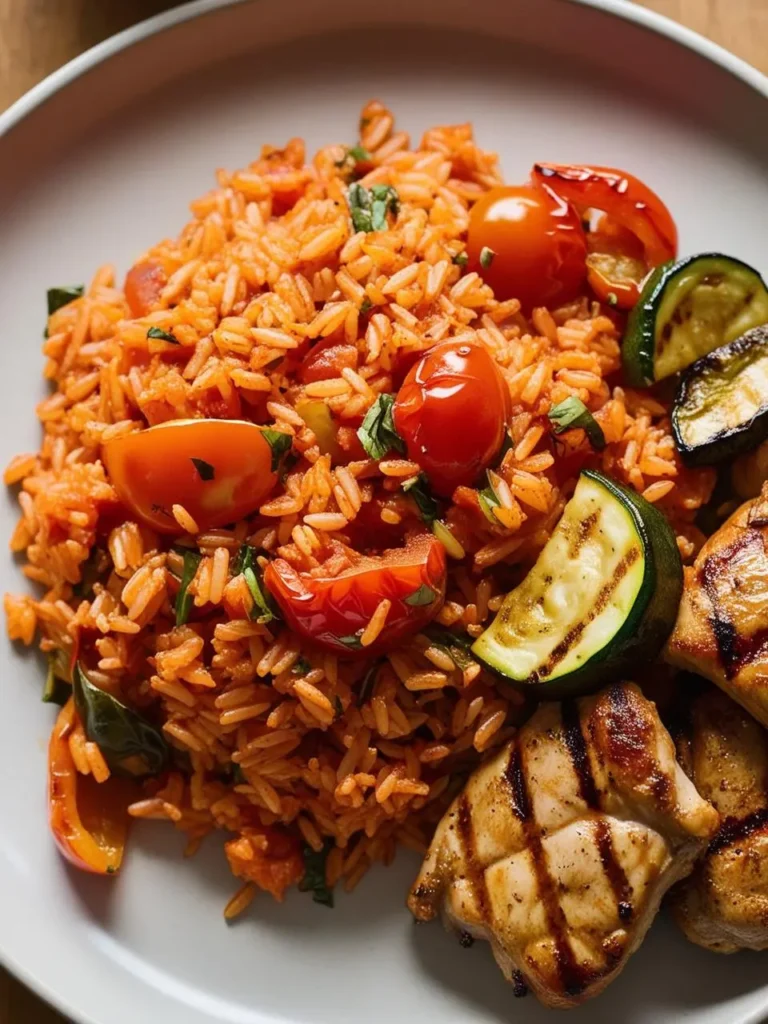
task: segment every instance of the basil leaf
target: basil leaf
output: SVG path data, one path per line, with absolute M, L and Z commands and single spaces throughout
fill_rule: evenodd
M 362 644 L 359 636 L 355 634 L 337 638 L 342 644 L 351 649 L 362 649 Z
M 404 603 L 413 607 L 421 607 L 431 604 L 437 596 L 437 592 L 425 584 L 421 584 L 414 592 L 404 599 Z
M 187 622 L 192 606 L 192 595 L 188 593 L 188 589 L 198 569 L 202 556 L 199 552 L 186 549 L 184 553 L 183 567 L 180 586 L 175 603 L 176 625 L 182 625 Z
M 480 250 L 479 260 L 480 264 L 483 269 L 488 269 L 492 264 L 496 254 L 494 250 L 489 247 L 485 246 Z
M 571 396 L 556 404 L 550 409 L 548 415 L 555 434 L 560 434 L 570 429 L 579 428 L 584 430 L 593 448 L 600 450 L 605 448 L 606 442 L 603 430 L 582 401 L 577 396 Z
M 202 459 L 191 457 L 191 461 L 197 470 L 202 481 L 209 481 L 215 479 L 215 467 L 211 464 Z
M 379 671 L 383 663 L 382 661 L 377 661 L 367 670 L 358 692 L 357 702 L 358 708 L 370 698 L 376 683 Z
M 364 316 L 373 308 L 373 304 L 370 298 L 366 295 L 363 300 L 359 308 L 359 312 L 360 316 Z
M 87 739 L 97 744 L 109 767 L 118 774 L 140 777 L 157 775 L 166 767 L 169 757 L 169 750 L 161 732 L 136 712 L 111 695 L 94 686 L 77 662 L 74 669 L 73 686 L 75 705 Z
M 285 480 L 288 473 L 301 461 L 301 456 L 293 451 L 289 451 L 284 457 L 278 469 L 278 477 L 281 483 L 285 485 Z
M 336 717 L 339 717 L 343 715 L 344 711 L 343 705 L 339 696 L 338 695 L 334 695 L 333 701 L 336 714 Z
M 80 572 L 81 578 L 79 582 L 73 585 L 72 590 L 74 596 L 83 599 L 90 599 L 93 593 L 94 585 L 107 570 L 110 564 L 110 557 L 107 551 L 99 547 L 94 547 L 86 560 L 80 566 Z
M 352 158 L 356 162 L 366 162 L 372 159 L 370 152 L 361 145 L 358 144 L 352 147 L 348 151 L 348 156 Z
M 247 566 L 254 564 L 256 549 L 246 544 L 242 544 L 239 549 L 235 557 L 230 564 L 230 573 L 233 578 L 241 574 Z
M 389 394 L 380 394 L 369 410 L 356 434 L 367 454 L 374 459 L 382 459 L 393 449 L 401 453 L 405 453 L 405 445 L 395 429 L 393 417 L 393 407 L 396 396 Z
M 54 287 L 47 290 L 47 308 L 49 317 L 59 309 L 78 298 L 82 297 L 84 293 L 84 285 L 76 285 L 74 286 L 68 286 Z
M 250 618 L 261 624 L 266 624 L 274 620 L 278 619 L 278 615 L 263 584 L 258 566 L 254 557 L 252 563 L 245 566 L 243 574 L 254 602 L 250 612 Z
M 476 662 L 470 654 L 472 639 L 465 634 L 458 634 L 436 625 L 431 625 L 424 632 L 427 637 L 453 660 L 458 669 L 464 670 Z
M 41 700 L 45 703 L 52 703 L 63 706 L 72 694 L 72 687 L 62 676 L 58 657 L 62 652 L 57 650 L 55 654 L 49 655 L 47 674 Z
M 272 453 L 271 468 L 272 472 L 277 472 L 280 464 L 281 457 L 291 448 L 293 440 L 292 435 L 271 429 L 263 428 L 262 433 L 264 438 L 270 446 Z
M 500 525 L 499 521 L 493 513 L 493 509 L 499 506 L 500 502 L 495 493 L 492 487 L 489 485 L 478 492 L 478 498 L 481 509 L 487 520 L 494 525 Z
M 440 517 L 440 506 L 430 492 L 428 481 L 424 473 L 419 475 L 403 484 L 403 489 L 415 502 L 422 520 L 429 526 Z
M 358 183 L 353 183 L 349 188 L 347 196 L 353 226 L 356 232 L 366 232 L 386 230 L 388 226 L 387 215 L 390 211 L 396 215 L 399 209 L 399 197 L 397 192 L 391 185 L 375 185 L 369 190 Z
M 166 331 L 158 327 L 153 326 L 149 328 L 146 335 L 148 339 L 155 339 L 162 340 L 177 345 L 181 344 L 172 332 Z
M 312 892 L 312 897 L 314 902 L 333 908 L 334 904 L 333 890 L 326 884 L 326 863 L 328 855 L 333 847 L 333 839 L 325 842 L 322 851 L 315 851 L 306 844 L 303 848 L 303 856 L 305 868 L 305 873 L 298 886 L 299 890 L 303 892 Z
M 463 269 L 467 266 L 469 260 L 467 252 L 461 252 L 452 257 L 452 263 L 458 266 Z
M 292 674 L 300 675 L 304 675 L 311 671 L 312 667 L 306 658 L 300 657 L 294 664 L 291 669 Z

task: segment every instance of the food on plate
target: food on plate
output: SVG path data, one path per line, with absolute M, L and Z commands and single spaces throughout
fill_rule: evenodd
M 692 566 L 685 567 L 683 595 L 675 628 L 666 645 L 666 656 L 670 663 L 711 680 L 742 706 L 764 726 L 768 726 L 768 650 L 766 646 L 766 626 L 768 622 L 768 487 L 766 483 L 760 496 L 740 506 L 705 543 Z
M 186 835 L 188 855 L 213 835 L 240 885 L 223 912 L 232 921 L 262 890 L 280 901 L 292 889 L 325 907 L 403 847 L 430 856 L 411 901 L 417 916 L 432 916 L 443 903 L 466 932 L 489 937 L 506 972 L 556 1006 L 577 1003 L 609 983 L 641 940 L 668 885 L 688 871 L 717 825 L 717 814 L 674 765 L 670 742 L 651 703 L 627 679 L 676 682 L 670 662 L 711 677 L 765 723 L 762 651 L 767 493 L 721 526 L 737 494 L 756 495 L 768 475 L 758 390 L 768 298 L 758 273 L 730 256 L 677 257 L 677 228 L 661 197 L 630 172 L 597 166 L 535 163 L 527 182 L 504 182 L 495 154 L 477 146 L 469 124 L 432 127 L 414 144 L 382 103 L 371 101 L 362 111 L 359 136 L 307 155 L 302 140 L 266 147 L 245 169 L 217 172 L 216 188 L 195 200 L 181 234 L 137 255 L 121 286 L 111 266 L 97 270 L 91 284 L 49 288 L 44 373 L 54 390 L 36 407 L 44 432 L 41 449 L 12 459 L 3 479 L 17 490 L 21 515 L 10 542 L 35 593 L 4 596 L 10 638 L 47 656 L 41 699 L 62 706 L 50 742 L 49 824 L 64 855 L 85 871 L 114 876 L 120 869 L 130 818 L 167 820 Z M 739 452 L 733 487 L 711 464 Z M 674 404 L 662 382 L 693 364 Z M 503 886 L 518 886 L 521 907 L 502 900 Z M 579 702 L 535 704 L 564 694 Z
M 686 876 L 718 826 L 718 812 L 699 795 L 676 761 L 674 745 L 653 707 L 634 684 L 615 684 L 596 695 L 562 703 L 543 703 L 515 737 L 475 772 L 439 824 L 426 859 L 409 896 L 409 906 L 418 920 L 429 921 L 442 911 L 449 927 L 464 935 L 489 940 L 498 965 L 520 993 L 529 986 L 547 1006 L 562 1008 L 576 1005 L 599 993 L 621 970 L 642 941 L 669 886 Z
M 522 583 L 506 596 L 493 622 L 472 645 L 472 652 L 485 664 L 506 678 L 548 698 L 576 694 L 622 676 L 638 663 L 651 662 L 658 654 L 675 623 L 682 587 L 682 567 L 673 531 L 662 514 L 640 496 L 593 471 L 584 471 L 568 504 L 537 561 Z
M 674 403 L 672 425 L 678 451 L 687 465 L 711 465 L 755 449 L 768 435 L 768 327 L 757 327 L 730 343 L 720 347 L 695 362 L 683 375 Z
M 721 817 L 721 826 L 691 875 L 672 892 L 672 906 L 676 918 L 689 940 L 714 951 L 728 953 L 743 949 L 763 950 L 768 948 L 768 793 L 765 786 L 768 775 L 768 733 L 752 718 L 718 689 L 709 688 L 692 699 L 685 716 L 687 724 L 678 740 L 679 759 L 701 795 L 715 806 Z
M 663 264 L 645 282 L 642 293 L 630 316 L 622 348 L 623 368 L 628 384 L 640 387 L 647 386 L 681 371 L 697 360 L 755 327 L 768 323 L 768 291 L 759 273 L 738 259 L 720 254 L 708 253 Z

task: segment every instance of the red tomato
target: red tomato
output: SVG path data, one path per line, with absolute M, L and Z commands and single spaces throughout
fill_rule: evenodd
M 273 452 L 261 428 L 252 422 L 208 419 L 170 421 L 140 432 L 111 440 L 103 446 L 102 457 L 111 481 L 121 500 L 139 517 L 160 532 L 175 534 L 183 532 L 172 515 L 171 505 L 181 504 L 203 529 L 236 521 L 257 509 L 277 483 L 277 473 L 272 469 Z
M 444 600 L 446 581 L 446 562 L 444 547 L 430 534 L 420 534 L 410 540 L 404 548 L 386 551 L 382 556 L 362 556 L 354 567 L 335 577 L 316 577 L 299 573 L 286 561 L 277 559 L 269 563 L 264 574 L 265 584 L 279 605 L 290 628 L 299 635 L 337 653 L 363 656 L 388 649 L 406 637 L 419 632 L 435 615 Z M 392 601 L 385 624 L 375 642 L 363 648 L 359 638 L 383 598 Z
M 450 496 L 457 486 L 474 484 L 482 471 L 492 463 L 502 445 L 511 408 L 511 401 L 507 384 L 494 359 L 483 346 L 463 342 L 447 341 L 434 346 L 409 372 L 396 398 L 393 411 L 395 428 L 406 444 L 408 457 L 419 464 L 426 473 L 433 488 L 439 495 Z
M 300 379 L 305 384 L 328 379 L 340 377 L 342 369 L 346 368 L 357 369 L 358 363 L 358 352 L 354 345 L 323 342 L 319 342 L 314 346 L 303 360 L 299 372 Z
M 677 229 L 670 212 L 658 195 L 637 178 L 619 169 L 576 165 L 564 165 L 541 163 L 534 166 L 531 178 L 540 185 L 547 185 L 582 215 L 589 210 L 604 211 L 615 225 L 631 233 L 642 244 L 643 262 L 636 261 L 631 253 L 624 252 L 614 244 L 609 244 L 604 251 L 592 251 L 588 259 L 589 283 L 602 301 L 609 301 L 625 309 L 630 308 L 639 300 L 641 282 L 650 269 L 675 258 L 677 251 Z
M 556 306 L 572 300 L 582 291 L 586 273 L 586 243 L 580 220 L 570 207 L 548 188 L 535 185 L 496 187 L 481 197 L 471 210 L 467 242 L 468 268 L 479 272 L 500 300 L 517 297 L 526 313 L 540 305 Z M 481 258 L 482 249 L 488 249 L 486 266 Z
M 167 275 L 163 266 L 157 261 L 148 260 L 135 264 L 127 273 L 124 285 L 125 296 L 131 312 L 132 316 L 138 318 L 146 315 L 157 303 L 160 295 L 167 282 Z
M 129 822 L 127 807 L 136 796 L 136 791 L 129 781 L 114 776 L 102 783 L 77 772 L 69 747 L 69 736 L 77 722 L 74 700 L 70 698 L 59 714 L 50 739 L 48 762 L 48 795 L 50 828 L 58 848 L 70 863 L 82 870 L 103 875 L 117 873 L 122 860 Z

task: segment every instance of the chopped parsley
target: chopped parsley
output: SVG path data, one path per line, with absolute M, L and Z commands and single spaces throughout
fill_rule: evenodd
M 194 457 L 191 457 L 191 461 L 197 470 L 202 481 L 209 481 L 215 479 L 215 469 L 213 465 L 202 459 Z
M 437 596 L 437 592 L 426 584 L 422 584 L 404 600 L 404 604 L 414 607 L 419 607 L 431 604 Z
M 304 875 L 298 886 L 299 890 L 303 892 L 311 892 L 314 902 L 333 908 L 334 904 L 333 890 L 326 884 L 326 863 L 328 855 L 333 847 L 333 840 L 327 839 L 321 851 L 315 851 L 306 844 L 303 849 L 303 855 L 305 870 Z
M 391 212 L 395 216 L 399 209 L 399 197 L 397 191 L 390 185 L 373 185 L 369 190 L 357 183 L 350 185 L 347 196 L 353 225 L 356 232 L 387 231 L 388 225 L 387 215 Z
M 357 435 L 367 454 L 374 459 L 383 459 L 389 451 L 393 449 L 401 453 L 405 453 L 405 444 L 398 434 L 394 426 L 393 415 L 394 395 L 381 393 L 368 411 L 361 426 L 357 431 Z
M 440 507 L 430 491 L 428 481 L 424 473 L 419 475 L 403 483 L 403 489 L 414 501 L 417 506 L 420 516 L 428 526 L 440 517 Z
M 604 432 L 584 403 L 577 396 L 571 396 L 551 407 L 548 416 L 555 434 L 560 434 L 570 429 L 579 428 L 584 430 L 593 448 L 600 450 L 604 449 L 606 444 Z
M 202 557 L 200 552 L 186 549 L 183 556 L 183 567 L 180 585 L 175 604 L 176 626 L 182 625 L 187 622 L 192 606 L 192 595 L 188 593 L 188 588 L 195 576 Z
M 335 162 L 334 166 L 346 174 L 349 178 L 358 177 L 357 168 L 358 164 L 365 163 L 369 163 L 372 159 L 370 152 L 361 145 L 358 144 L 345 150 L 344 154 L 341 159 Z
M 271 468 L 272 472 L 277 472 L 279 468 L 281 459 L 284 454 L 290 450 L 293 440 L 292 435 L 282 432 L 267 428 L 261 429 L 264 438 L 270 446 L 272 454 Z
M 485 246 L 480 250 L 479 260 L 480 264 L 483 269 L 488 269 L 492 264 L 496 254 L 494 250 L 489 247 Z
M 175 345 L 180 345 L 180 342 L 172 332 L 164 330 L 158 327 L 153 326 L 148 329 L 147 334 L 147 338 L 161 340 L 168 342 Z

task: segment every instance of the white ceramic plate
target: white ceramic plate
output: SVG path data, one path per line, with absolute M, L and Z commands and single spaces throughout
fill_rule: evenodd
M 500 151 L 508 180 L 524 180 L 534 158 L 625 166 L 655 186 L 672 208 L 681 229 L 683 252 L 719 248 L 768 270 L 768 84 L 758 73 L 696 36 L 620 0 L 389 0 L 380 4 L 346 0 L 261 0 L 231 3 L 202 0 L 131 30 L 72 62 L 0 118 L 0 326 L 0 464 L 39 442 L 33 406 L 42 394 L 40 342 L 46 286 L 87 280 L 98 263 L 113 261 L 122 272 L 146 247 L 184 224 L 187 200 L 208 189 L 216 166 L 243 166 L 265 142 L 303 135 L 310 146 L 352 139 L 361 103 L 376 95 L 393 107 L 401 124 L 417 134 L 431 124 L 472 120 L 481 145 Z M 417 863 L 403 854 L 392 869 L 375 871 L 331 912 L 296 892 L 280 908 L 265 896 L 236 927 L 226 927 L 220 912 L 234 885 L 217 842 L 193 862 L 180 862 L 181 838 L 165 824 L 135 830 L 124 874 L 116 884 L 75 874 L 60 861 L 47 834 L 45 807 L 45 749 L 53 712 L 39 701 L 43 669 L 3 641 L 0 647 L 0 954 L 11 969 L 73 1018 L 91 1024 L 262 1024 L 277 1020 L 307 1024 L 410 1022 L 541 1022 L 549 1015 L 530 998 L 516 1004 L 483 943 L 464 951 L 437 926 L 415 928 L 403 900 Z M 581 1022 L 744 1024 L 768 1018 L 767 960 L 754 953 L 722 958 L 693 948 L 665 920 L 658 920 L 640 952 L 606 994 L 569 1018 Z M 24 584 L 10 557 L 0 559 L 0 590 L 19 590 Z M 15 520 L 14 498 L 2 498 L 0 532 L 7 537 Z

